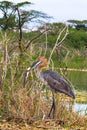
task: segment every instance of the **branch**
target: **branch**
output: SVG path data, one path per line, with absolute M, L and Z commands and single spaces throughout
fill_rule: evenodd
M 47 52 L 47 39 L 48 39 L 47 35 L 47 31 L 45 32 L 46 42 L 46 46 L 45 50 L 44 55 L 45 56 Z M 46 29 L 46 24 L 45 26 L 45 31 Z
M 21 53 L 22 51 L 21 41 L 22 39 L 22 30 L 21 23 L 21 19 L 20 12 L 18 7 L 16 7 L 16 8 L 18 15 L 18 20 L 19 24 L 18 22 L 19 34 L 19 47 Z
M 30 40 L 27 45 L 24 51 L 27 50 L 31 43 L 35 41 L 37 39 L 47 31 L 50 29 L 48 29 L 44 31 Z
M 48 61 L 48 64 L 47 69 L 50 63 L 50 61 L 52 57 L 53 53 L 57 46 L 58 48 L 61 44 L 62 46 L 62 43 L 68 34 L 68 26 L 66 25 L 63 29 L 58 36 L 55 44 L 51 53 Z M 66 28 L 66 32 L 64 36 L 60 42 L 59 41 L 60 38 L 62 34 L 65 30 Z

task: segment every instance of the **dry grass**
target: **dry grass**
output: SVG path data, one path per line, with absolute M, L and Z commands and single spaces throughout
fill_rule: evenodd
M 56 104 L 56 110 L 55 119 L 48 119 L 47 115 L 50 109 L 52 101 L 52 96 L 50 91 L 44 87 L 33 75 L 33 79 L 32 76 L 31 76 L 27 83 L 25 88 L 23 88 L 23 74 L 27 65 L 27 64 L 32 62 L 33 57 L 36 57 L 35 54 L 39 54 L 40 53 L 36 50 L 38 52 L 35 52 L 35 48 L 33 46 L 32 49 L 34 50 L 26 52 L 22 58 L 20 64 L 18 64 L 19 62 L 19 52 L 13 51 L 12 55 L 8 53 L 8 38 L 3 36 L 2 43 L 2 52 L 0 53 L 1 59 L 1 64 L 0 68 L 2 71 L 2 91 L 0 91 L 0 115 L 1 119 L 4 118 L 6 118 L 8 122 L 8 120 L 14 120 L 18 123 L 19 121 L 23 122 L 22 121 L 28 124 L 30 124 L 36 128 L 43 129 L 53 129 L 57 130 L 59 128 L 60 130 L 64 128 L 67 128 L 75 130 L 74 128 L 82 128 L 85 130 L 87 130 L 84 128 L 87 128 L 87 117 L 78 115 L 78 114 L 73 111 L 73 100 L 69 98 L 64 95 L 59 94 L 55 94 Z M 50 60 L 51 60 L 54 49 L 51 54 Z M 29 62 L 27 62 L 27 59 L 29 59 Z M 66 107 L 67 105 L 65 104 L 68 104 L 68 108 Z M 34 54 L 32 53 L 33 51 L 34 53 Z M 26 61 L 25 59 L 26 56 Z M 60 125 L 60 129 L 59 127 Z
M 26 88 L 20 87 L 10 93 L 7 94 L 3 92 L 1 98 L 2 96 L 2 102 L 1 107 L 3 111 L 2 113 L 7 119 L 8 120 L 13 120 L 17 122 L 26 122 L 27 124 L 31 124 L 31 126 L 38 128 L 54 128 L 55 130 L 60 126 L 63 128 L 68 128 L 72 129 L 77 128 L 84 128 L 84 130 L 87 126 L 87 117 L 79 115 L 73 111 L 73 100 L 64 95 L 60 94 L 55 94 L 56 104 L 56 112 L 55 119 L 48 119 L 47 115 L 51 106 L 52 99 L 51 97 L 51 93 L 49 90 L 43 89 L 43 87 L 38 81 L 34 81 L 32 85 L 33 86 L 26 86 Z M 68 108 L 66 107 L 67 105 L 65 104 L 68 104 Z M 8 99 L 6 98 L 9 97 Z M 41 88 L 42 86 L 42 90 Z

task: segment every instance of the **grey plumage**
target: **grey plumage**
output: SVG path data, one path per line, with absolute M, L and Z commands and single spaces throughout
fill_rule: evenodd
M 41 75 L 43 76 L 45 83 L 46 81 L 48 85 L 53 92 L 58 92 L 63 93 L 73 98 L 75 98 L 74 92 L 70 84 L 59 74 L 51 70 L 47 70 L 43 72 L 41 72 L 42 74 Z

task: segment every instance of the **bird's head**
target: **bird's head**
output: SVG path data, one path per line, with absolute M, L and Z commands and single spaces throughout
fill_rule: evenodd
M 35 62 L 33 62 L 30 68 L 30 70 L 36 68 L 36 67 L 41 68 L 47 66 L 48 60 L 43 56 L 39 57 L 38 58 Z
M 32 65 L 28 68 L 27 69 L 24 76 L 24 86 L 25 86 L 29 73 L 32 69 L 37 68 L 39 72 L 43 67 L 46 67 L 48 62 L 48 61 L 44 56 L 40 56 L 42 57 L 39 57 L 36 61 L 32 63 Z

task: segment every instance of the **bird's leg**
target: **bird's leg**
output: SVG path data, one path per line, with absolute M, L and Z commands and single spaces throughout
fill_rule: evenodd
M 53 98 L 52 96 L 53 100 L 52 105 L 52 111 L 51 109 L 53 116 L 54 119 L 55 115 L 55 110 L 56 106 L 55 105 L 55 101 L 54 94 L 52 92 Z
M 52 98 L 53 98 L 52 105 L 50 111 L 48 115 L 49 118 L 53 109 L 53 119 L 55 115 L 55 110 L 56 106 L 55 105 L 55 100 L 53 92 L 52 94 L 53 95 Z
M 56 108 L 54 95 L 53 93 L 53 119 L 55 116 L 55 110 Z

